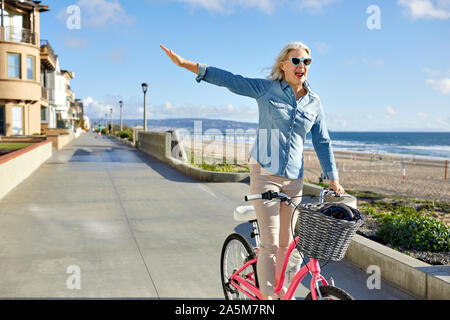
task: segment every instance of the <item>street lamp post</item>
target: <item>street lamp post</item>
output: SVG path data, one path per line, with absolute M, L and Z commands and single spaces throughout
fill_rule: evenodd
M 107 113 L 105 113 L 105 126 L 103 127 L 107 128 L 109 126 L 107 125 L 108 119 L 107 121 L 108 117 L 107 119 Z
M 122 113 L 123 101 L 119 101 L 120 107 L 120 131 L 123 131 L 123 126 Z
M 147 131 L 147 123 L 146 100 L 146 95 L 148 88 L 148 84 L 146 83 L 142 83 L 142 88 L 144 95 L 144 131 Z
M 111 133 L 113 133 L 113 118 L 112 116 L 113 112 L 113 108 L 110 108 L 111 122 L 110 134 Z

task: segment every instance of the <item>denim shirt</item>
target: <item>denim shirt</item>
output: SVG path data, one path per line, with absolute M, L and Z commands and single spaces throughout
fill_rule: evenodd
M 231 92 L 256 99 L 259 111 L 259 126 L 255 142 L 250 151 L 250 156 L 257 160 L 264 169 L 274 174 L 291 179 L 303 178 L 303 153 L 304 143 L 307 133 L 311 132 L 313 145 L 318 157 L 323 171 L 326 177 L 331 180 L 338 180 L 338 175 L 330 138 L 326 126 L 322 107 L 319 96 L 312 91 L 306 80 L 303 85 L 308 93 L 297 101 L 293 89 L 286 81 L 275 81 L 271 80 L 246 78 L 214 67 L 199 63 L 198 69 L 197 82 L 205 81 L 212 84 L 228 88 Z

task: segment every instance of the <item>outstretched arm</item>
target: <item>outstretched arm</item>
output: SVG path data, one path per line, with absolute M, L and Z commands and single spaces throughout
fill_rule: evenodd
M 230 72 L 213 67 L 208 67 L 204 64 L 195 63 L 185 59 L 162 45 L 160 46 L 176 65 L 184 68 L 198 75 L 196 80 L 199 82 L 203 80 L 207 82 L 218 86 L 222 86 L 227 88 L 234 93 L 254 98 L 256 99 L 263 95 L 269 88 L 272 84 L 271 81 L 263 79 L 253 79 L 233 74 Z
M 198 74 L 198 63 L 193 62 L 183 58 L 177 54 L 172 51 L 172 49 L 168 49 L 162 45 L 159 45 L 177 66 L 182 67 L 196 74 Z

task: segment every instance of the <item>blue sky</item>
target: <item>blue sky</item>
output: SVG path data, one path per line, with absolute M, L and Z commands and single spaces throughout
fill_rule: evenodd
M 84 101 L 86 113 L 93 118 L 102 117 L 112 106 L 114 118 L 119 118 L 119 101 L 124 100 L 124 117 L 129 118 L 142 118 L 143 95 L 140 85 L 144 81 L 150 85 L 148 96 L 148 119 L 194 117 L 227 119 L 257 123 L 257 104 L 253 99 L 233 94 L 226 89 L 195 81 L 195 75 L 174 65 L 159 47 L 161 43 L 190 61 L 201 62 L 249 77 L 262 78 L 266 77 L 279 51 L 290 41 L 302 41 L 311 48 L 313 61 L 308 77 L 313 90 L 321 97 L 329 129 L 333 131 L 418 130 L 450 131 L 450 0 L 188 0 L 48 0 L 43 2 L 52 10 L 41 15 L 41 39 L 48 39 L 60 58 L 61 68 L 73 71 L 75 76 L 71 86 L 77 97 Z M 377 22 L 376 17 L 380 23 L 374 30 L 368 27 L 367 22 Z M 368 10 L 369 6 L 376 6 L 380 12 Z M 79 9 L 79 17 L 76 11 L 67 12 L 67 8 Z

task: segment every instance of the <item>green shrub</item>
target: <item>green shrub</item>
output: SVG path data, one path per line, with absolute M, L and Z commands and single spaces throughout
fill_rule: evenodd
M 416 211 L 412 208 L 405 207 L 404 209 L 396 211 L 392 213 L 386 213 L 378 216 L 381 224 L 376 236 L 381 239 L 386 243 L 403 247 L 407 249 L 411 249 L 438 252 L 445 252 L 450 250 L 450 227 L 447 227 L 442 223 L 434 218 L 429 214 L 424 215 Z
M 133 133 L 131 129 L 126 129 L 124 130 L 119 132 L 119 137 L 122 139 L 128 139 L 129 141 L 133 141 Z

